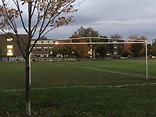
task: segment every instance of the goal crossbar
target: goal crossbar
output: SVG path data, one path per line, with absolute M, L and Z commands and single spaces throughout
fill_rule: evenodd
M 82 45 L 85 44 L 83 45 L 92 44 L 99 44 L 104 45 L 111 44 L 109 45 L 114 44 L 132 44 L 139 43 L 146 44 L 146 42 L 56 42 L 52 44 L 54 44 L 58 45 L 56 44 L 61 45 L 59 44 L 66 45 Z

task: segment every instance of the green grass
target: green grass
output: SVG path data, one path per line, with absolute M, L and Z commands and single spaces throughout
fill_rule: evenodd
M 151 76 L 148 81 L 146 81 L 145 74 L 145 61 L 141 60 L 106 60 L 104 61 L 90 61 L 68 62 L 32 62 L 32 84 L 31 97 L 32 115 L 35 117 L 122 117 L 152 117 L 156 116 L 156 92 L 156 85 L 147 83 L 156 83 L 156 61 L 152 60 L 149 61 L 149 76 Z M 5 117 L 12 116 L 16 116 L 23 117 L 25 114 L 25 90 L 8 91 L 11 89 L 24 89 L 25 84 L 25 80 L 24 63 L 0 63 L 0 105 L 0 116 Z M 127 86 L 127 84 L 137 84 L 135 85 L 131 85 Z M 137 85 L 139 84 L 146 84 L 144 85 Z

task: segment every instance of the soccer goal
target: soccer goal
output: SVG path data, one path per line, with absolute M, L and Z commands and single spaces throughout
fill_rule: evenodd
M 55 43 L 52 44 L 59 45 L 86 45 L 86 44 L 91 46 L 94 45 L 112 45 L 114 46 L 114 53 L 112 54 L 117 54 L 117 52 L 115 50 L 117 47 L 117 45 L 132 44 L 142 44 L 144 45 L 145 55 L 145 64 L 146 64 L 145 66 L 146 80 L 148 80 L 148 61 L 147 46 L 147 40 L 135 39 L 122 39 L 110 38 L 94 37 L 82 37 L 78 38 L 73 38 L 65 39 L 61 41 L 56 40 Z M 90 53 L 93 54 L 92 51 L 92 49 Z

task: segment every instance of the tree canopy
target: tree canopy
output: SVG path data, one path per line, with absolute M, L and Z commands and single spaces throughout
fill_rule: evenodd
M 113 34 L 115 35 L 111 35 L 110 38 L 119 39 L 123 37 L 119 34 Z
M 38 40 L 42 39 L 44 36 L 52 30 L 58 27 L 65 25 L 69 24 L 68 23 L 74 21 L 72 20 L 73 16 L 70 14 L 77 11 L 78 10 L 74 8 L 75 6 L 74 4 L 76 0 L 1 0 L 0 3 L 0 27 L 1 33 L 5 33 L 7 35 L 12 38 L 14 38 L 13 41 L 17 43 L 25 61 L 26 81 L 26 115 L 29 116 L 31 115 L 30 100 L 30 95 L 29 91 L 30 87 L 30 79 L 31 75 L 30 70 L 30 54 Z M 24 33 L 28 36 L 27 41 L 24 41 L 24 39 L 20 37 L 20 30 L 23 30 L 23 34 Z M 32 44 L 32 40 L 35 36 L 36 40 Z M 13 33 L 14 35 L 10 34 Z
M 72 21 L 73 15 L 70 14 L 77 11 L 78 10 L 74 8 L 74 4 L 75 0 L 11 0 L 13 1 L 7 0 L 2 0 L 0 3 L 0 28 L 3 34 L 4 33 L 11 32 L 15 34 L 16 34 L 16 42 L 20 45 L 24 43 L 25 47 L 23 48 L 28 51 L 27 54 L 31 52 L 32 49 L 38 40 L 42 38 L 49 32 L 54 29 L 63 25 L 67 25 L 68 23 Z M 19 32 L 19 27 L 23 27 L 22 28 L 26 35 L 27 33 L 29 38 L 29 39 L 27 43 L 23 42 L 19 37 L 18 34 L 19 36 L 20 30 Z M 31 48 L 30 44 L 32 37 L 36 37 L 36 41 L 35 41 L 33 46 Z M 22 53 L 25 58 L 26 54 L 25 55 L 23 51 Z M 19 47 L 22 51 L 21 46 L 19 46 Z M 67 15 L 64 14 L 69 14 Z
M 152 53 L 151 51 L 152 55 L 156 55 L 156 39 L 155 41 L 152 45 Z
M 81 28 L 77 30 L 77 34 L 81 36 L 82 37 L 98 37 L 99 36 L 99 32 L 94 30 L 92 29 L 94 28 L 89 27 L 85 29 L 86 28 L 80 27 Z
M 140 43 L 134 43 L 136 44 L 131 44 L 130 50 L 133 52 L 133 56 L 135 57 L 139 57 L 143 54 L 142 53 L 141 51 L 144 49 L 144 45 Z

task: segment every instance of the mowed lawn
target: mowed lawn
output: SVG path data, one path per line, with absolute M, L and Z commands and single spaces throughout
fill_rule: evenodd
M 147 82 L 145 75 L 145 60 L 101 60 L 99 61 L 83 61 L 61 62 L 32 62 L 32 74 L 31 97 L 32 115 L 36 117 L 122 117 L 152 117 L 156 116 L 156 61 L 154 60 L 149 60 L 149 79 Z M 7 63 L 0 63 L 0 105 L 0 116 L 5 117 L 12 116 L 16 116 L 23 117 L 25 114 L 25 90 L 23 90 L 25 87 L 25 78 L 24 63 L 15 63 L 9 62 Z

